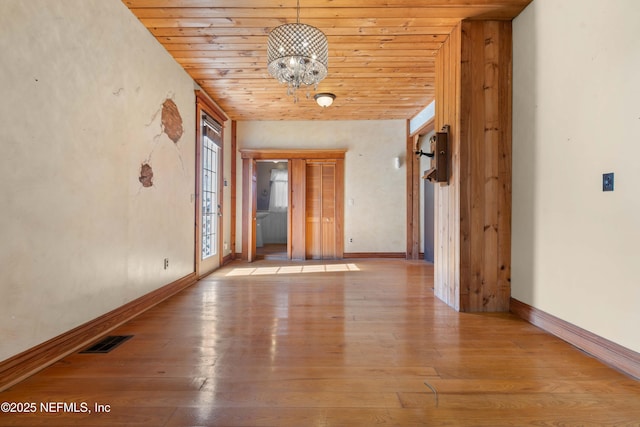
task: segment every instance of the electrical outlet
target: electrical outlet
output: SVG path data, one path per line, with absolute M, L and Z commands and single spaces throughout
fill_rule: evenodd
M 349 238 L 349 243 L 353 243 L 353 238 Z
M 169 267 L 169 260 L 168 258 L 164 258 L 164 268 L 166 271 Z
M 603 174 L 603 178 L 602 191 L 614 191 L 614 174 L 613 172 L 611 173 L 607 173 Z

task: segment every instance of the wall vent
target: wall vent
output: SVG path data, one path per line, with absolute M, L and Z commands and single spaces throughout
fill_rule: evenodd
M 88 348 L 79 353 L 107 353 L 115 348 L 129 339 L 133 337 L 133 335 L 120 335 L 118 336 L 108 336 L 104 338 L 100 341 L 92 345 Z

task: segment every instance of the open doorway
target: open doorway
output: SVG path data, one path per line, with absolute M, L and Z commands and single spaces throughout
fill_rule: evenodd
M 257 169 L 256 180 L 257 191 L 256 220 L 256 255 L 258 259 L 287 259 L 289 196 L 289 185 L 288 160 L 266 160 L 256 162 Z
M 267 149 L 263 150 L 247 149 L 240 149 L 242 160 L 242 259 L 252 262 L 257 258 L 257 229 L 258 196 L 259 192 L 257 183 L 258 163 L 286 159 L 288 170 L 288 210 L 285 216 L 287 220 L 287 248 L 286 259 L 304 260 L 309 258 L 307 250 L 310 242 L 315 243 L 315 233 L 307 234 L 308 223 L 318 219 L 307 215 L 316 211 L 307 209 L 307 204 L 313 200 L 307 198 L 307 164 L 333 164 L 334 168 L 326 167 L 326 173 L 333 176 L 333 195 L 332 202 L 326 204 L 327 209 L 321 213 L 333 214 L 322 219 L 323 228 L 332 227 L 331 239 L 322 239 L 323 246 L 330 244 L 334 249 L 327 258 L 343 259 L 343 233 L 337 230 L 343 230 L 344 214 L 344 161 L 346 150 L 337 149 L 331 150 L 283 150 Z M 334 208 L 329 212 L 330 204 Z

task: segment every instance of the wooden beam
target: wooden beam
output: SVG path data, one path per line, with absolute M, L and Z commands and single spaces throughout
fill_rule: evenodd
M 459 213 L 460 157 L 459 136 L 459 106 L 458 96 L 460 92 L 460 58 L 461 26 L 457 26 L 444 44 L 437 57 L 436 70 L 436 88 L 435 123 L 436 129 L 441 129 L 445 125 L 450 125 L 449 145 L 450 159 L 450 170 L 449 185 L 435 185 L 434 190 L 435 217 L 434 268 L 434 292 L 436 296 L 456 310 L 460 310 L 460 302 L 459 298 L 460 286 L 459 276 L 461 259 L 459 253 L 459 245 L 460 235 L 459 228 L 460 220 Z
M 302 150 L 289 150 L 267 149 L 241 149 L 240 152 L 243 159 L 269 160 L 290 159 L 344 159 L 346 151 L 346 149 L 311 150 L 300 149 Z
M 498 21 L 467 21 L 462 23 L 461 92 L 460 152 L 461 158 L 460 191 L 460 213 L 461 235 L 468 237 L 460 241 L 460 254 L 469 258 L 461 272 L 461 306 L 467 311 L 508 311 L 510 296 L 511 144 L 511 23 Z

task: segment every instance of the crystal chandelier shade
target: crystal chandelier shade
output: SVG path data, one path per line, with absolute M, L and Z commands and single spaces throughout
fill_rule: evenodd
M 281 83 L 288 85 L 287 94 L 295 96 L 293 101 L 297 101 L 296 90 L 304 86 L 308 87 L 313 86 L 316 91 L 318 83 L 326 77 L 328 69 L 328 43 L 325 34 L 315 27 L 299 23 L 299 4 L 298 6 L 298 22 L 291 24 L 284 24 L 273 29 L 269 35 L 267 49 L 267 61 L 269 73 Z

